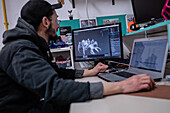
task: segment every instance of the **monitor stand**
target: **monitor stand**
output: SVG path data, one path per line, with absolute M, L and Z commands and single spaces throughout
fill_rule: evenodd
M 94 66 L 95 66 L 100 62 L 104 64 L 108 65 L 108 61 L 106 60 L 100 60 L 98 59 L 94 61 Z

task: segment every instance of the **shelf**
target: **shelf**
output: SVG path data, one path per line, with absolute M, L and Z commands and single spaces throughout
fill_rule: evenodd
M 50 49 L 51 52 L 54 58 L 54 60 L 56 56 L 64 55 L 64 57 L 66 57 L 70 56 L 71 60 L 70 58 L 71 62 L 71 67 L 65 67 L 68 69 L 74 69 L 74 64 L 73 57 L 73 53 L 72 46 L 68 46 L 70 47 L 58 48 Z M 55 60 L 53 61 L 56 62 Z M 66 53 L 68 54 L 65 54 Z
M 135 35 L 144 35 L 147 30 L 147 34 L 150 34 L 159 32 L 163 32 L 167 31 L 167 25 L 170 24 L 170 20 L 168 21 L 163 22 L 150 26 L 151 27 L 147 27 L 143 29 L 137 30 L 139 31 L 133 31 L 135 32 L 125 34 L 125 38 L 126 36 Z
M 170 24 L 170 20 L 168 21 L 163 22 L 150 26 L 151 27 L 147 27 L 143 29 L 141 29 L 137 31 L 131 32 L 133 33 L 128 33 L 123 36 L 123 41 L 127 48 L 131 51 L 133 43 L 133 42 L 135 39 L 144 38 L 160 37 L 165 37 L 165 36 L 169 37 L 170 40 L 169 28 Z
M 68 46 L 70 47 L 58 48 L 51 49 L 49 50 L 53 53 L 54 52 L 59 52 L 70 51 L 72 48 L 72 46 Z

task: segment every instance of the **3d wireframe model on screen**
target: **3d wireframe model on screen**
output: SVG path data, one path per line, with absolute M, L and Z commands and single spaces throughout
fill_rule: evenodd
M 90 41 L 90 39 L 86 39 L 88 40 L 81 40 L 83 41 L 79 42 L 78 47 L 78 52 L 81 53 L 83 52 L 83 56 L 86 56 L 86 52 L 89 48 L 90 50 L 90 54 L 94 55 L 100 52 L 101 51 L 103 50 L 99 47 L 98 46 L 98 42 L 93 39 Z

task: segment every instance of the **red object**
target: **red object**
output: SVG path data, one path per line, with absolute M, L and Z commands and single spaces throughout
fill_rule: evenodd
M 162 10 L 162 11 L 161 15 L 166 19 L 164 20 L 169 20 L 167 16 L 169 16 L 170 18 L 170 12 L 169 12 L 165 9 L 170 9 L 170 8 L 169 4 L 168 6 L 169 0 L 167 0 Z

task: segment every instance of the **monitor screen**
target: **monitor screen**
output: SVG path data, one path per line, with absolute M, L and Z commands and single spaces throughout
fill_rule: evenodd
M 167 43 L 168 40 L 166 39 L 162 39 L 164 40 L 155 40 L 145 41 L 135 42 L 134 44 L 134 48 L 131 61 L 130 67 L 144 69 L 160 72 L 161 72 L 163 66 L 165 55 Z
M 166 0 L 132 0 L 133 13 L 134 13 L 135 20 L 137 24 L 144 23 L 146 23 L 154 19 L 156 22 L 156 20 L 159 21 L 159 20 L 164 18 L 163 17 L 161 14 L 163 7 L 165 4 Z
M 121 59 L 123 58 L 123 54 L 122 39 L 121 24 L 119 23 L 115 23 L 117 24 L 112 24 L 99 26 L 84 28 L 83 28 L 72 30 L 73 49 L 74 62 L 75 61 L 88 61 L 92 60 L 95 61 L 102 60 L 106 60 L 110 59 L 112 60 L 117 59 Z

